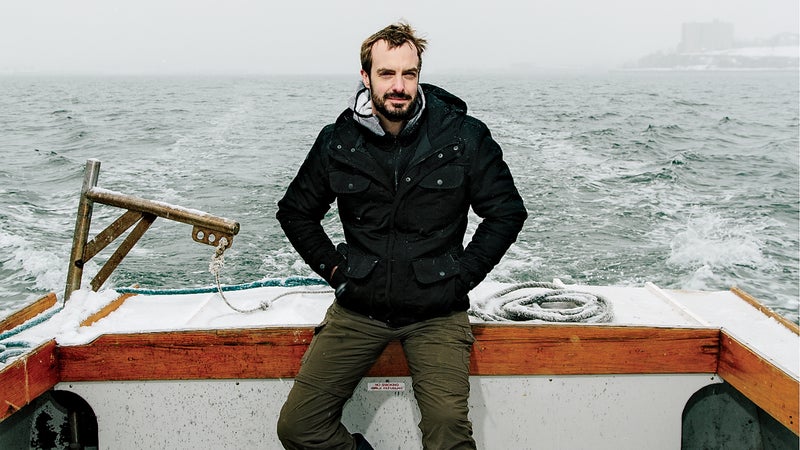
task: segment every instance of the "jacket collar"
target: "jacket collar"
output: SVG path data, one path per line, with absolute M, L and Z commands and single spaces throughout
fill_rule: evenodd
M 372 108 L 371 91 L 364 85 L 363 81 L 359 81 L 357 88 L 354 93 L 348 100 L 348 109 L 352 112 L 352 116 L 355 121 L 377 136 L 385 136 L 386 134 Z M 418 101 L 414 103 L 415 112 L 411 119 L 406 123 L 400 134 L 400 137 L 411 133 L 419 121 L 426 106 L 426 100 L 421 86 L 418 85 Z
M 420 145 L 425 149 L 418 149 L 411 163 L 424 158 L 429 152 L 460 141 L 457 136 L 461 121 L 466 115 L 466 105 L 462 100 L 437 86 L 426 84 L 420 84 L 428 94 L 425 103 L 425 113 L 418 116 L 412 129 L 407 126 L 404 130 L 426 134 L 420 142 L 428 145 Z M 344 161 L 349 160 L 352 165 L 361 164 L 361 159 L 351 159 L 362 150 L 366 138 L 371 134 L 378 137 L 375 133 L 367 132 L 367 126 L 359 123 L 354 108 L 348 108 L 341 113 L 334 124 L 333 138 L 330 143 L 331 149 Z M 361 84 L 359 85 L 365 91 L 359 94 L 359 89 L 351 98 L 351 105 L 359 104 L 371 107 L 371 103 L 367 101 L 358 103 L 355 101 L 364 94 L 369 99 L 369 91 Z M 375 120 L 376 126 L 380 128 L 375 115 L 368 115 Z M 366 157 L 367 162 L 372 160 Z

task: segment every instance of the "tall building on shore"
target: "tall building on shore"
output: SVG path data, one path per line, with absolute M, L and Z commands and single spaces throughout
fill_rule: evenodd
M 682 26 L 682 39 L 678 47 L 678 53 L 688 53 L 703 52 L 733 48 L 735 44 L 734 39 L 734 26 L 729 23 L 720 22 L 716 20 L 714 22 L 692 23 L 684 23 Z

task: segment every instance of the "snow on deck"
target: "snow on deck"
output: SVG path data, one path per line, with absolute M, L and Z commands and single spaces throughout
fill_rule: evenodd
M 113 289 L 96 293 L 85 289 L 74 292 L 64 308 L 44 323 L 18 334 L 13 339 L 37 344 L 55 338 L 59 345 L 82 345 L 104 334 L 123 333 L 138 333 L 179 330 L 255 328 L 277 326 L 312 326 L 320 323 L 333 300 L 332 290 L 325 286 L 304 286 L 300 287 L 264 287 L 225 292 L 225 298 L 239 310 L 257 310 L 250 313 L 236 312 L 225 303 L 218 293 L 167 295 L 136 295 L 129 298 L 116 310 L 89 326 L 80 326 L 81 322 L 117 298 L 118 294 Z M 722 328 L 744 343 L 752 346 L 774 363 L 796 377 L 800 370 L 800 338 L 775 320 L 763 314 L 730 291 L 707 292 L 663 291 L 652 285 L 641 287 L 601 286 L 566 286 L 571 290 L 586 292 L 605 297 L 613 307 L 614 318 L 610 325 L 673 327 L 705 327 Z M 486 281 L 470 293 L 472 301 L 486 299 L 511 285 Z M 256 309 L 263 303 L 270 304 L 266 310 Z M 481 319 L 471 317 L 473 323 L 481 323 Z
M 775 319 L 764 314 L 732 292 L 728 291 L 709 292 L 676 290 L 669 292 L 676 301 L 695 314 L 703 318 L 712 326 L 721 328 L 733 337 L 756 350 L 759 354 L 796 378 L 800 378 L 800 337 Z

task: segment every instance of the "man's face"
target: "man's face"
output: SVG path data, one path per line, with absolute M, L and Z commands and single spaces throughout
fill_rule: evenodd
M 417 98 L 419 77 L 419 60 L 415 46 L 408 43 L 390 50 L 386 41 L 380 40 L 375 43 L 372 48 L 372 68 L 369 74 L 362 70 L 361 73 L 363 82 L 371 91 L 373 111 L 386 120 L 393 122 L 402 122 L 411 118 L 414 110 L 413 105 Z

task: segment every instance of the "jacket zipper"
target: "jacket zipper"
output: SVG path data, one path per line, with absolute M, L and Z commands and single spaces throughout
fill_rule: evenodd
M 403 151 L 403 147 L 399 143 L 397 137 L 395 137 L 393 147 L 397 150 L 394 156 L 394 175 L 395 195 L 399 186 L 399 168 L 401 161 Z
M 391 319 L 393 310 L 392 303 L 392 293 L 393 270 L 394 262 L 393 258 L 396 241 L 395 216 L 399 199 L 400 164 L 403 148 L 395 137 L 394 145 L 397 150 L 393 171 L 394 190 L 393 195 L 393 204 L 391 207 L 390 225 L 387 247 L 386 289 L 385 294 L 386 304 L 389 309 L 386 314 L 379 314 L 382 312 L 375 309 L 376 305 L 374 301 L 370 301 L 369 308 L 373 315 L 372 318 L 377 319 L 376 315 L 381 315 L 388 326 L 392 326 Z M 438 155 L 448 161 L 453 157 L 445 150 L 449 148 L 455 150 L 454 146 L 459 144 L 458 140 L 447 145 L 440 147 L 438 151 L 431 152 L 422 159 L 417 161 L 409 161 L 406 170 L 409 170 L 433 157 Z M 345 160 L 351 167 L 359 168 Z
M 396 209 L 396 204 L 398 200 L 399 181 L 400 175 L 399 171 L 403 149 L 395 135 L 393 146 L 393 153 L 396 148 L 394 159 L 394 181 L 393 204 L 391 210 L 389 237 L 387 245 L 387 269 L 386 292 L 385 292 L 387 303 L 391 313 L 393 309 L 392 305 L 393 301 L 392 289 L 393 273 L 393 268 L 394 262 L 393 258 L 396 241 L 395 218 Z M 390 326 L 390 316 L 386 315 L 386 321 Z

